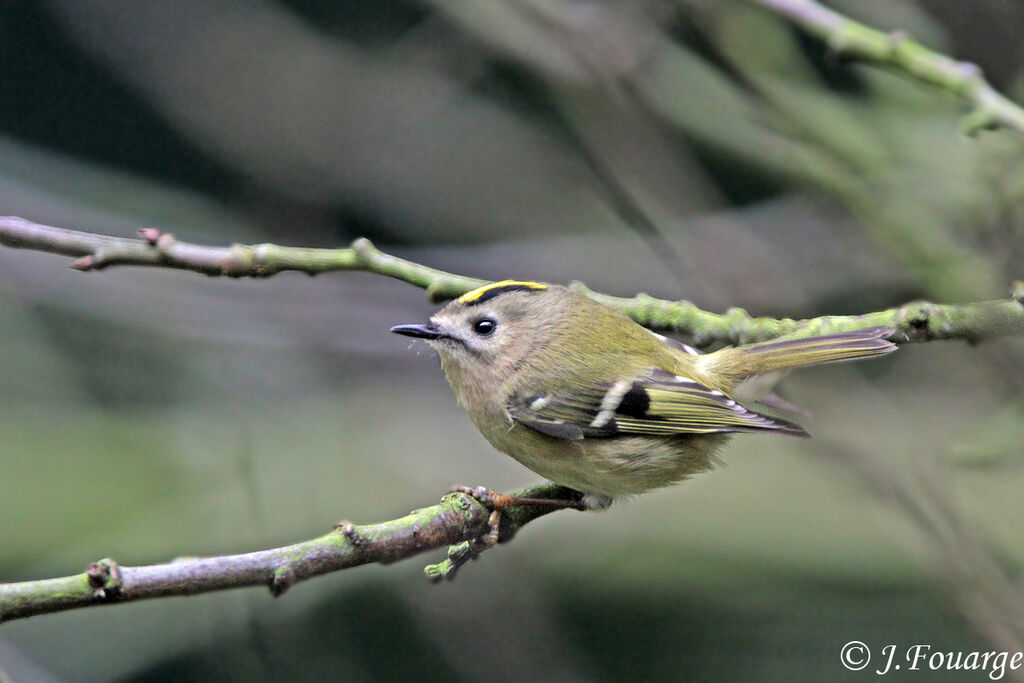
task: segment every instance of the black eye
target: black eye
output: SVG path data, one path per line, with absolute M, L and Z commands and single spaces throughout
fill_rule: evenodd
M 480 318 L 473 323 L 472 328 L 475 333 L 481 336 L 486 336 L 491 334 L 496 328 L 497 324 L 494 320 L 487 318 Z

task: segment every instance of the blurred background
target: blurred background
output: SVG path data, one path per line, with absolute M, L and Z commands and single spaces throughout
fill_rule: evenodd
M 712 311 L 740 305 L 755 314 L 794 317 L 865 312 L 920 298 L 952 303 L 1004 297 L 1024 271 L 1024 145 L 1019 134 L 992 131 L 969 141 L 957 133 L 963 106 L 952 97 L 885 71 L 846 63 L 774 16 L 746 2 L 714 0 L 286 1 L 39 0 L 0 7 L 0 187 L 2 212 L 49 224 L 124 236 L 150 225 L 200 243 L 262 242 L 331 247 L 365 234 L 382 248 L 429 265 L 483 278 L 577 279 L 610 294 L 687 298 Z M 815 439 L 738 436 L 717 471 L 595 514 L 558 513 L 538 521 L 443 585 L 428 584 L 421 569 L 444 553 L 329 575 L 298 585 L 278 601 L 255 589 L 48 615 L 0 626 L 0 669 L 14 681 L 528 679 L 866 680 L 839 663 L 843 643 L 890 644 L 965 651 L 1022 648 L 1024 533 L 1024 339 L 909 346 L 880 361 L 805 371 L 786 380 L 781 393 L 815 413 L 803 422 Z M 383 277 L 354 273 L 233 281 L 170 271 L 122 268 L 82 275 L 52 255 L 0 249 L 0 581 L 67 575 L 104 556 L 132 565 L 263 548 L 320 535 L 339 519 L 376 522 L 434 502 L 453 484 L 483 484 L 499 490 L 534 483 L 536 476 L 488 446 L 459 410 L 427 346 L 388 334 L 390 324 L 423 321 L 434 308 L 419 289 Z M 903 30 L 932 48 L 979 63 L 997 89 L 1024 100 L 1024 6 L 1010 0 L 847 0 L 828 4 L 882 30 Z M 981 680 L 983 672 L 889 673 L 894 680 Z

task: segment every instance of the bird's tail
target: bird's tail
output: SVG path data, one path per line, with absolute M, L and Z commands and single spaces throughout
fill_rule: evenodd
M 699 364 L 703 374 L 724 379 L 729 389 L 748 377 L 806 366 L 881 356 L 895 351 L 897 347 L 885 339 L 892 331 L 888 328 L 879 326 L 829 335 L 788 340 L 773 341 L 723 349 L 701 357 Z

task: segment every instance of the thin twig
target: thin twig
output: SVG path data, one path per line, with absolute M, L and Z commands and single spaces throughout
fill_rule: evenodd
M 321 249 L 279 246 L 274 244 L 236 245 L 228 247 L 205 246 L 179 241 L 173 235 L 151 228 L 140 229 L 141 239 L 121 238 L 42 225 L 16 217 L 0 217 L 0 244 L 76 257 L 73 267 L 82 271 L 97 270 L 116 265 L 162 267 L 233 277 L 265 277 L 285 271 L 300 271 L 311 275 L 334 271 L 366 271 L 394 278 L 424 289 L 435 300 L 451 299 L 487 282 L 443 271 L 384 253 L 365 238 L 356 239 L 349 248 Z M 649 328 L 681 334 L 697 346 L 749 343 L 784 336 L 798 337 L 840 332 L 878 325 L 891 327 L 890 339 L 896 343 L 923 342 L 957 339 L 975 342 L 992 336 L 1024 332 L 1024 284 L 1019 284 L 1010 299 L 946 305 L 920 301 L 877 312 L 847 316 L 826 316 L 802 320 L 753 317 L 741 308 L 732 308 L 721 314 L 705 311 L 690 302 L 659 299 L 643 294 L 623 299 L 593 292 L 580 282 L 570 285 L 578 291 L 619 310 Z
M 451 298 L 486 283 L 482 280 L 454 275 L 380 252 L 365 238 L 356 239 L 349 248 L 325 249 L 280 246 L 275 244 L 235 245 L 228 247 L 205 246 L 177 240 L 173 235 L 154 228 L 139 229 L 140 239 L 116 237 L 38 224 L 18 217 L 0 217 L 0 243 L 9 247 L 29 249 L 77 257 L 72 267 L 82 271 L 100 270 L 113 266 L 146 266 L 187 270 L 212 276 L 245 277 L 267 277 L 285 271 L 298 271 L 313 275 L 326 272 L 347 270 L 368 271 L 396 278 L 425 289 L 436 299 Z
M 812 0 L 748 0 L 785 18 L 825 42 L 837 55 L 891 68 L 917 81 L 940 88 L 966 101 L 972 110 L 961 122 L 961 130 L 967 135 L 974 135 L 982 130 L 1003 127 L 1024 133 L 1024 109 L 992 88 L 977 65 L 969 62 L 956 60 L 929 49 L 900 32 L 886 33 L 855 21 Z

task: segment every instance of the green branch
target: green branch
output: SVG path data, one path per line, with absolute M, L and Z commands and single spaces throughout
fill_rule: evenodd
M 961 98 L 969 104 L 971 111 L 963 120 L 961 130 L 971 136 L 984 129 L 1003 127 L 1024 133 L 1024 109 L 992 88 L 977 65 L 969 62 L 955 60 L 927 48 L 900 32 L 886 33 L 852 20 L 811 0 L 748 0 L 785 18 L 828 44 L 836 54 L 893 69 L 918 81 L 941 89 Z
M 995 336 L 1024 333 L 1024 283 L 1018 283 L 1010 299 L 961 304 L 936 304 L 924 301 L 911 302 L 898 307 L 859 315 L 829 316 L 798 320 L 786 318 L 754 317 L 742 308 L 731 308 L 722 314 L 706 312 L 687 301 L 668 301 L 641 294 L 628 299 L 587 292 L 595 299 L 622 311 L 644 326 L 687 336 L 698 348 L 717 343 L 740 345 L 785 336 L 797 338 L 849 331 L 874 326 L 885 326 L 893 329 L 888 339 L 898 344 L 960 339 L 972 342 Z
M 116 265 L 174 268 L 216 276 L 243 277 L 265 277 L 285 271 L 299 271 L 312 275 L 334 271 L 366 271 L 395 278 L 426 290 L 435 301 L 454 298 L 487 282 L 446 272 L 381 252 L 365 238 L 356 239 L 350 248 L 328 249 L 303 248 L 264 244 L 223 247 L 207 246 L 178 241 L 173 235 L 151 228 L 140 229 L 141 239 L 120 238 L 37 224 L 18 217 L 0 217 L 0 244 L 76 257 L 73 267 L 81 271 L 97 270 Z M 582 283 L 572 283 L 573 288 L 623 312 L 649 328 L 683 335 L 700 347 L 723 343 L 736 345 L 785 336 L 810 336 L 882 325 L 892 328 L 891 340 L 898 343 L 961 339 L 974 342 L 995 335 L 1024 333 L 1024 284 L 1019 284 L 1012 298 L 994 301 L 947 305 L 916 301 L 893 309 L 851 316 L 827 316 L 802 320 L 752 317 L 743 309 L 733 308 L 721 314 L 705 311 L 690 302 L 659 299 L 643 294 L 624 299 L 590 291 Z
M 341 521 L 332 532 L 317 538 L 287 546 L 242 554 L 199 558 L 183 558 L 164 564 L 141 566 L 122 566 L 109 558 L 93 563 L 84 572 L 67 577 L 0 584 L 0 622 L 78 608 L 161 597 L 187 595 L 247 586 L 267 586 L 276 598 L 294 583 L 314 576 L 371 563 L 388 563 L 447 545 L 451 546 L 446 561 L 425 568 L 429 579 L 452 578 L 459 567 L 488 547 L 486 540 L 494 513 L 474 498 L 461 492 L 446 495 L 438 505 L 413 511 L 403 518 L 364 526 Z M 500 517 L 500 542 L 510 541 L 519 528 L 557 508 L 538 506 L 517 506 L 503 510 Z M 526 498 L 562 500 L 576 495 L 574 491 L 552 484 L 544 484 L 510 494 Z
M 0 217 L 0 245 L 42 251 L 78 258 L 71 267 L 81 271 L 101 270 L 113 266 L 145 266 L 187 270 L 212 276 L 243 277 L 267 277 L 285 271 L 298 271 L 313 275 L 326 272 L 352 270 L 372 272 L 396 278 L 425 289 L 436 299 L 453 298 L 487 282 L 483 280 L 454 275 L 380 252 L 365 238 L 355 240 L 349 248 L 333 249 L 289 247 L 266 243 L 253 245 L 236 244 L 229 247 L 206 246 L 179 241 L 171 234 L 152 228 L 139 229 L 140 239 L 122 238 L 43 225 L 17 217 Z

